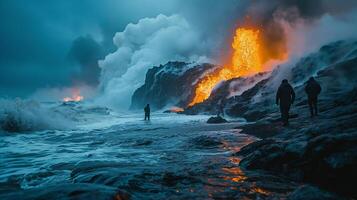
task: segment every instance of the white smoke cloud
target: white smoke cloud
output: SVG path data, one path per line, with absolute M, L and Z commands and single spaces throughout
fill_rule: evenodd
M 147 70 L 154 66 L 167 63 L 169 61 L 208 61 L 206 55 L 209 45 L 202 39 L 200 35 L 184 18 L 179 15 L 166 16 L 161 14 L 154 18 L 145 18 L 140 20 L 135 24 L 128 24 L 123 32 L 117 33 L 113 40 L 118 49 L 114 53 L 110 54 L 103 60 L 98 62 L 102 70 L 100 81 L 100 89 L 104 92 L 102 96 L 98 98 L 98 102 L 119 109 L 126 109 L 130 106 L 131 97 L 134 91 L 144 83 Z
M 329 14 L 325 14 L 318 19 L 312 22 L 311 21 L 307 21 L 301 18 L 292 24 L 288 22 L 283 18 L 276 17 L 275 20 L 282 25 L 287 36 L 287 44 L 289 52 L 289 59 L 273 71 L 273 75 L 267 86 L 254 97 L 253 101 L 260 101 L 266 99 L 268 99 L 266 94 L 274 95 L 282 80 L 285 79 L 291 80 L 292 70 L 301 58 L 311 55 L 311 53 L 316 53 L 323 46 L 339 40 L 348 40 L 352 41 L 357 39 L 357 26 L 354 25 L 357 23 L 357 14 L 353 13 L 347 13 L 343 16 L 333 16 Z M 304 74 L 307 76 L 297 83 L 291 82 L 295 86 L 304 83 L 315 72 Z M 316 62 L 320 60 L 315 60 L 318 68 L 322 69 L 327 66 L 323 60 Z M 284 15 L 287 13 L 278 13 Z M 273 100 L 273 97 L 269 98 Z
M 357 26 L 355 26 L 357 21 L 357 14 L 349 14 L 342 17 L 338 17 L 325 14 L 319 19 L 312 22 L 307 22 L 302 19 L 293 24 L 290 24 L 282 19 L 278 19 L 283 26 L 288 37 L 287 45 L 290 52 L 290 56 L 293 58 L 299 58 L 306 55 L 318 50 L 322 46 L 335 41 L 340 40 L 352 40 L 357 38 Z

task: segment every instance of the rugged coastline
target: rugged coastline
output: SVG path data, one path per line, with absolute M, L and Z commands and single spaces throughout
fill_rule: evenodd
M 189 115 L 203 114 L 214 115 L 218 113 L 218 105 L 224 101 L 224 109 L 226 114 L 232 118 L 239 117 L 245 118 L 249 123 L 236 128 L 243 133 L 255 136 L 262 140 L 246 145 L 232 156 L 241 158 L 240 167 L 250 173 L 258 173 L 263 171 L 285 177 L 294 182 L 301 183 L 302 187 L 289 192 L 289 199 L 303 199 L 316 197 L 320 199 L 327 199 L 356 198 L 357 194 L 353 183 L 357 176 L 356 170 L 357 166 L 357 87 L 357 67 L 357 41 L 338 41 L 322 46 L 319 50 L 300 59 L 296 63 L 289 66 L 279 66 L 271 72 L 264 72 L 251 77 L 245 77 L 224 81 L 215 87 L 208 99 L 203 102 L 187 107 L 178 113 Z M 171 62 L 148 72 L 145 84 L 137 90 L 132 99 L 132 105 L 140 106 L 144 102 L 152 101 L 157 109 L 163 108 L 169 104 L 175 102 L 173 106 L 185 107 L 192 96 L 197 79 L 203 73 L 218 66 L 205 64 L 192 68 L 192 64 Z M 290 126 L 284 128 L 281 123 L 279 109 L 275 104 L 275 96 L 276 90 L 283 78 L 287 78 L 293 86 L 296 93 L 296 98 L 290 113 Z M 311 118 L 304 89 L 306 81 L 312 76 L 322 85 L 322 92 L 319 98 L 319 116 Z M 174 69 L 178 67 L 186 70 L 179 73 Z M 151 98 L 153 93 L 162 95 L 156 95 L 154 102 Z M 217 123 L 212 117 L 210 123 Z M 176 83 L 176 87 L 170 87 Z
M 298 97 L 292 108 L 290 122 L 290 126 L 284 128 L 280 122 L 280 117 L 278 112 L 278 108 L 273 105 L 269 107 L 260 106 L 252 104 L 251 108 L 256 108 L 256 112 L 253 110 L 255 122 L 237 128 L 242 129 L 242 133 L 251 134 L 263 140 L 247 145 L 234 155 L 243 157 L 240 166 L 245 169 L 250 170 L 264 170 L 287 176 L 291 180 L 298 181 L 315 185 L 325 190 L 334 192 L 341 196 L 329 199 L 336 199 L 344 197 L 349 198 L 356 198 L 357 194 L 353 183 L 357 177 L 356 169 L 357 165 L 357 87 L 347 87 L 342 83 L 347 83 L 356 86 L 356 69 L 357 59 L 355 58 L 349 60 L 333 64 L 318 72 L 316 77 L 324 87 L 319 103 L 320 111 L 319 116 L 311 118 L 308 110 L 306 99 L 303 92 L 303 84 L 295 88 Z

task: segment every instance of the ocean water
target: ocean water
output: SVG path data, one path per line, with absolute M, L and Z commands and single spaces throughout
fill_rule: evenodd
M 67 129 L 52 128 L 37 130 L 29 130 L 18 133 L 9 133 L 1 130 L 0 139 L 0 199 L 206 199 L 229 198 L 267 198 L 271 196 L 278 197 L 286 194 L 285 190 L 270 190 L 264 182 L 261 174 L 257 175 L 249 175 L 238 166 L 240 158 L 232 155 L 242 147 L 258 139 L 241 133 L 239 129 L 233 129 L 245 121 L 240 119 L 236 119 L 227 124 L 210 125 L 205 122 L 209 116 L 201 115 L 189 116 L 172 113 L 153 112 L 151 122 L 143 121 L 143 113 L 117 113 L 104 108 L 73 104 L 45 104 L 41 106 L 70 118 Z M 61 127 L 67 122 L 61 121 Z

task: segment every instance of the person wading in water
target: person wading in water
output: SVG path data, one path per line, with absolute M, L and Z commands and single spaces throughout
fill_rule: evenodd
M 150 106 L 148 103 L 144 109 L 145 115 L 145 116 L 144 120 L 150 120 Z

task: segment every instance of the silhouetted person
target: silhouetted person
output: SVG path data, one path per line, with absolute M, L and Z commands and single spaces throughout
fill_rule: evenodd
M 318 103 L 318 95 L 319 95 L 321 91 L 321 87 L 319 83 L 317 83 L 315 79 L 312 76 L 307 82 L 307 84 L 305 88 L 305 92 L 307 93 L 308 99 L 308 104 L 310 109 L 311 117 L 312 117 L 318 114 L 317 101 Z
M 220 116 L 224 117 L 224 112 L 225 102 L 223 99 L 221 100 L 220 101 L 217 108 L 218 112 L 217 113 L 217 117 Z
M 278 89 L 276 96 L 276 104 L 281 106 L 280 107 L 281 116 L 284 126 L 288 125 L 289 116 L 289 112 L 290 108 L 293 103 L 295 99 L 295 93 L 292 87 L 288 82 L 288 80 L 284 79 Z
M 150 120 L 150 106 L 148 103 L 144 109 L 145 115 L 145 116 L 144 120 Z

